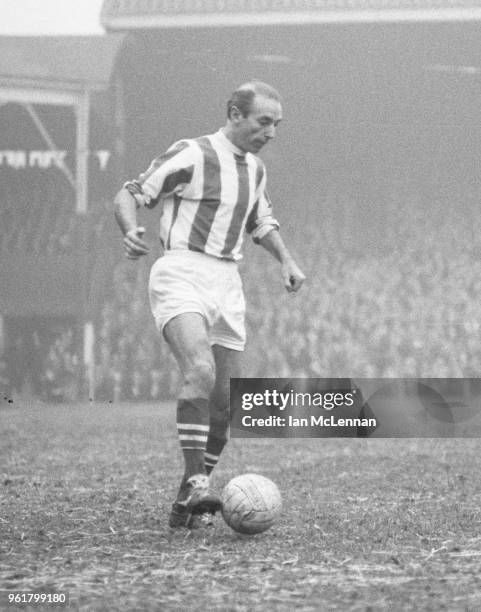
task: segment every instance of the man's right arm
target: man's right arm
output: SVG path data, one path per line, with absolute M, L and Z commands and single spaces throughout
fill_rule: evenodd
M 142 239 L 145 229 L 137 226 L 137 209 L 140 205 L 151 209 L 156 206 L 162 197 L 174 191 L 181 191 L 192 179 L 196 157 L 188 141 L 178 141 L 168 149 L 166 153 L 154 159 L 145 173 L 141 174 L 137 180 L 127 181 L 115 197 L 115 217 L 124 236 L 124 247 L 128 258 L 135 259 L 148 253 L 149 248 L 146 242 Z
M 117 193 L 114 200 L 115 208 L 115 218 L 124 236 L 123 243 L 127 258 L 132 259 L 137 259 L 141 256 L 146 255 L 149 251 L 149 245 L 142 239 L 145 229 L 137 225 L 137 209 L 138 205 L 133 195 L 124 187 Z

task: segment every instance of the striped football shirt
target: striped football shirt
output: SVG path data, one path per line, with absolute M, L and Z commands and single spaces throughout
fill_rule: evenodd
M 139 176 L 138 180 L 126 182 L 125 186 L 140 204 L 152 208 L 161 200 L 163 207 L 160 223 L 160 237 L 165 250 L 184 249 L 205 253 L 222 259 L 239 260 L 245 230 L 257 242 L 270 231 L 280 226 L 272 215 L 272 206 L 266 191 L 266 172 L 263 162 L 253 154 L 241 152 L 220 130 L 214 134 L 194 139 L 181 140 L 172 145 L 166 153 L 154 159 L 147 171 Z

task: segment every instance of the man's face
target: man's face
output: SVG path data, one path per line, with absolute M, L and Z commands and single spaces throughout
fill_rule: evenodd
M 239 113 L 233 114 L 231 118 L 233 130 L 233 143 L 245 152 L 257 153 L 267 142 L 275 137 L 277 127 L 282 118 L 282 108 L 280 103 L 273 99 L 258 95 L 253 98 L 251 111 L 245 118 Z

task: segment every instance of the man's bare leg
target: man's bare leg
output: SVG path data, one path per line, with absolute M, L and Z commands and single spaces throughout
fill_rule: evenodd
M 205 455 L 205 465 L 207 474 L 211 473 L 218 461 L 224 447 L 228 440 L 229 434 L 230 412 L 230 377 L 241 377 L 241 362 L 243 353 L 218 345 L 213 345 L 213 351 L 216 367 L 216 374 L 215 385 L 210 400 L 210 409 L 209 432 Z
M 209 343 L 206 325 L 203 317 L 197 313 L 184 313 L 173 318 L 164 328 L 164 334 L 179 365 L 183 378 L 183 382 L 177 405 L 177 426 L 180 443 L 184 457 L 185 469 L 171 517 L 171 526 L 179 526 L 175 522 L 181 523 L 185 505 L 188 511 L 194 507 L 194 513 L 214 512 L 220 508 L 220 499 L 208 491 L 208 478 L 205 467 L 205 453 L 209 431 L 209 401 L 215 385 L 215 360 Z M 187 526 L 191 518 L 187 512 L 186 516 Z

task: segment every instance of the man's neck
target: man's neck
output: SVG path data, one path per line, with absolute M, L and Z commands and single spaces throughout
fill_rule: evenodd
M 236 143 L 233 137 L 233 135 L 232 131 L 229 127 L 228 124 L 220 129 L 221 134 L 227 139 L 238 154 L 244 155 L 247 153 L 241 149 Z

